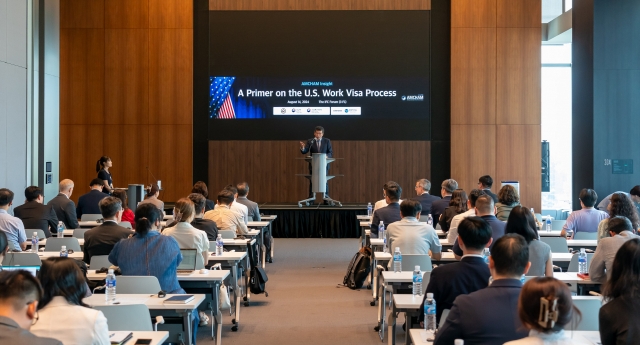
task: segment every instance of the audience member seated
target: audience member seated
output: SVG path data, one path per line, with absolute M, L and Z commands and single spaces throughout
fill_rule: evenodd
M 231 185 L 229 185 L 225 187 L 225 189 L 230 191 L 234 196 L 234 202 L 230 205 L 230 210 L 234 211 L 242 216 L 244 224 L 248 224 L 249 218 L 249 214 L 248 207 L 241 203 L 237 202 L 238 194 L 238 189 Z M 216 206 L 215 205 L 214 209 L 218 207 Z
M 506 223 L 499 220 L 495 217 L 495 212 L 496 210 L 492 198 L 488 195 L 482 195 L 478 197 L 475 206 L 475 212 L 477 216 L 485 220 L 491 226 L 493 243 L 505 234 L 505 229 Z M 463 254 L 458 242 L 455 242 L 452 249 L 457 259 L 461 258 Z
M 190 223 L 195 219 L 195 210 L 194 203 L 188 198 L 182 198 L 177 201 L 173 210 L 174 218 L 178 223 L 174 226 L 163 230 L 162 235 L 173 237 L 178 243 L 181 249 L 196 249 L 197 253 L 196 262 L 196 269 L 203 269 L 208 262 L 209 256 L 209 240 L 206 233 L 194 227 Z
M 104 222 L 98 226 L 86 231 L 84 235 L 83 260 L 85 263 L 89 264 L 92 256 L 97 255 L 109 255 L 116 243 L 133 235 L 132 231 L 119 225 L 123 211 L 121 205 L 121 200 L 116 197 L 110 196 L 100 200 L 99 205 Z M 99 267 L 91 269 L 99 269 Z
M 55 339 L 38 337 L 29 331 L 34 322 L 38 322 L 38 314 L 37 310 L 39 301 L 43 294 L 40 284 L 28 271 L 22 270 L 13 270 L 9 271 L 0 271 L 0 344 L 23 345 L 63 345 L 60 341 Z
M 473 189 L 469 195 L 467 202 L 467 211 L 453 217 L 447 235 L 447 239 L 448 243 L 455 243 L 458 233 L 457 229 L 460 222 L 467 217 L 471 217 L 476 216 L 476 212 L 475 208 L 476 202 L 479 196 L 484 195 L 484 192 L 478 189 Z
M 261 221 L 260 213 L 259 209 L 258 204 L 252 201 L 247 198 L 249 191 L 249 186 L 247 182 L 241 182 L 236 187 L 237 193 L 237 197 L 235 202 L 243 205 L 247 207 L 248 211 L 248 221 Z
M 161 212 L 161 216 L 164 217 L 164 202 L 158 199 L 158 198 L 160 191 L 158 185 L 154 184 L 153 183 L 145 196 L 144 200 L 140 202 L 138 206 L 144 204 L 151 204 L 155 206 Z
M 121 189 L 117 189 L 113 191 L 112 195 L 120 199 L 122 206 L 123 210 L 121 218 L 121 222 L 129 222 L 132 226 L 133 229 L 135 229 L 135 216 L 133 212 L 128 205 L 128 196 L 126 191 Z
M 205 197 L 201 194 L 197 193 L 191 193 L 188 197 L 194 204 L 195 213 L 195 217 L 190 224 L 195 228 L 201 230 L 205 232 L 209 241 L 214 241 L 217 239 L 218 231 L 217 225 L 214 221 L 207 219 L 203 218 L 204 214 L 204 210 L 206 201 Z M 175 213 L 174 216 L 174 220 L 170 223 L 166 225 L 165 229 L 174 226 L 178 223 L 175 219 Z
M 0 229 L 5 235 L 8 241 L 8 248 L 15 251 L 21 251 L 26 249 L 27 243 L 27 238 L 24 226 L 22 220 L 9 214 L 8 210 L 11 206 L 13 202 L 14 194 L 11 190 L 4 188 L 0 189 Z
M 599 244 L 601 239 L 611 236 L 609 234 L 608 225 L 609 219 L 618 216 L 623 216 L 630 220 L 634 231 L 640 228 L 640 220 L 636 209 L 632 201 L 625 193 L 619 192 L 611 194 L 610 202 L 607 207 L 607 210 L 609 217 L 600 221 L 598 225 L 598 234 L 597 239 Z
M 388 225 L 386 233 L 388 246 L 392 251 L 398 246 L 402 254 L 430 254 L 434 260 L 441 260 L 441 245 L 438 237 L 432 226 L 424 222 L 419 222 L 420 217 L 421 205 L 419 201 L 415 200 L 404 200 L 400 206 L 401 220 Z M 389 260 L 389 268 L 393 261 Z
M 103 186 L 103 180 L 96 178 L 90 182 L 90 191 L 87 193 L 79 197 L 78 204 L 76 211 L 76 215 L 80 220 L 83 214 L 100 214 L 99 202 L 104 198 L 110 196 L 107 194 L 102 192 Z
M 633 233 L 634 229 L 631 222 L 628 218 L 621 216 L 615 216 L 607 220 L 610 237 L 603 238 L 597 245 L 595 253 L 592 258 L 589 267 L 589 276 L 592 281 L 604 283 L 610 277 L 614 259 L 616 254 L 622 245 L 627 241 L 639 237 Z M 615 202 L 612 199 L 612 204 Z
M 57 217 L 58 221 L 62 221 L 67 229 L 74 229 L 79 228 L 76 212 L 76 205 L 70 198 L 73 192 L 74 182 L 69 179 L 65 179 L 59 182 L 59 194 L 46 204 L 52 206 Z
M 383 199 L 380 200 L 374 203 L 373 212 L 374 212 L 379 209 L 387 206 L 387 202 L 385 196 L 385 192 L 387 188 L 387 187 L 394 186 L 400 187 L 398 186 L 400 185 L 393 181 L 389 181 L 383 185 Z M 402 203 L 402 199 L 399 199 L 398 203 Z
M 10 250 L 9 241 L 8 241 L 6 233 L 4 231 L 0 231 L 0 271 L 2 270 L 1 267 L 6 253 Z
M 412 199 L 419 201 L 422 207 L 421 215 L 425 217 L 432 213 L 431 207 L 433 202 L 441 199 L 440 198 L 429 194 L 431 186 L 431 182 L 426 179 L 421 179 L 417 181 L 416 180 L 415 191 L 418 196 Z
M 450 179 L 442 181 L 440 194 L 441 192 L 442 199 L 433 201 L 431 208 L 431 211 L 434 221 L 433 227 L 435 228 L 439 222 L 440 217 L 444 212 L 447 207 L 449 207 L 449 204 L 452 197 L 452 193 L 458 188 L 458 184 L 456 180 Z
M 216 203 L 212 200 L 208 199 L 208 189 L 206 183 L 202 181 L 199 181 L 194 184 L 191 193 L 195 193 L 200 194 L 205 198 L 205 207 L 204 212 L 206 212 L 214 209 Z
M 607 211 L 607 207 L 611 201 L 611 197 L 616 193 L 622 193 L 629 197 L 632 200 L 637 211 L 640 213 L 640 185 L 636 185 L 631 189 L 629 193 L 621 192 L 623 191 L 618 191 L 607 196 L 598 204 L 596 208 L 603 211 Z
M 523 237 L 517 234 L 510 234 L 501 237 L 494 243 L 493 250 L 489 259 L 489 267 L 492 277 L 492 282 L 487 288 L 478 290 L 467 295 L 461 295 L 456 298 L 445 322 L 436 335 L 434 345 L 451 344 L 457 339 L 464 339 L 466 345 L 483 344 L 481 345 L 499 344 L 524 337 L 527 333 L 517 317 L 518 305 L 518 299 L 522 286 L 520 279 L 522 275 L 527 273 L 530 265 L 528 259 L 529 255 L 527 243 Z M 491 200 L 489 196 L 485 196 Z
M 501 221 L 507 221 L 509 214 L 514 207 L 520 205 L 519 200 L 519 196 L 515 188 L 511 185 L 504 185 L 500 190 L 498 194 L 498 203 L 495 204 L 496 208 L 496 217 Z
M 209 211 L 204 214 L 204 218 L 215 222 L 219 230 L 231 230 L 235 232 L 237 236 L 242 236 L 248 234 L 248 230 L 247 226 L 244 222 L 242 215 L 234 211 L 230 208 L 234 203 L 234 195 L 229 189 L 224 189 L 217 195 L 217 207 L 213 210 Z
M 375 211 L 372 218 L 371 225 L 370 238 L 378 238 L 378 230 L 380 222 L 382 221 L 386 229 L 391 223 L 401 220 L 399 200 L 402 193 L 402 188 L 398 185 L 388 185 L 385 191 L 385 198 L 387 205 Z
M 574 307 L 571 293 L 566 284 L 552 277 L 540 277 L 529 280 L 522 288 L 518 303 L 518 313 L 520 321 L 529 332 L 527 337 L 505 343 L 505 345 L 537 345 L 550 344 L 559 345 L 586 344 L 582 341 L 573 339 L 574 335 L 570 331 L 567 335 L 564 330 L 565 326 L 569 324 L 577 325 L 581 316 L 580 311 Z
M 32 326 L 31 330 L 35 335 L 57 339 L 66 345 L 83 345 L 87 344 L 104 345 L 110 344 L 107 322 L 106 318 L 101 311 L 96 310 L 83 303 L 83 299 L 87 294 L 87 287 L 84 276 L 72 258 L 52 257 L 43 261 L 38 274 L 44 293 L 38 305 L 38 318 L 36 323 Z
M 460 223 L 458 241 L 465 255 L 459 262 L 441 265 L 433 269 L 426 291 L 433 294 L 437 306 L 436 311 L 437 324 L 440 322 L 440 318 L 444 309 L 451 309 L 454 301 L 459 295 L 467 294 L 487 287 L 491 274 L 488 266 L 483 257 L 483 250 L 491 244 L 491 226 L 480 217 L 470 217 L 465 219 Z M 420 321 L 424 321 L 424 315 L 420 312 Z M 424 300 L 419 310 L 424 310 Z M 424 296 L 426 300 L 426 292 Z
M 573 230 L 574 234 L 578 232 L 597 232 L 599 223 L 604 219 L 610 216 L 605 212 L 595 209 L 594 206 L 597 200 L 597 193 L 592 189 L 585 189 L 587 188 L 581 190 L 579 195 L 581 210 L 573 211 L 569 216 L 561 232 L 561 236 L 566 237 L 567 230 Z
M 479 178 L 478 186 L 485 194 L 490 196 L 494 200 L 494 204 L 499 202 L 498 196 L 494 193 L 491 190 L 493 184 L 493 180 L 491 176 L 489 175 L 484 175 Z
M 26 202 L 22 205 L 14 208 L 14 215 L 22 220 L 25 229 L 39 229 L 43 230 L 47 238 L 51 237 L 51 233 L 57 233 L 58 220 L 55 212 L 52 206 L 46 205 L 43 204 L 44 198 L 42 188 L 35 186 L 30 186 L 25 189 Z
M 599 310 L 599 331 L 602 345 L 636 344 L 640 336 L 640 239 L 635 238 L 625 242 L 616 254 L 612 265 L 610 279 L 603 285 L 602 292 L 605 304 Z
M 527 207 L 519 206 L 515 206 L 511 212 L 507 221 L 505 229 L 505 234 L 518 234 L 524 237 L 529 246 L 529 262 L 532 263 L 527 275 L 534 276 L 553 276 L 553 265 L 551 249 L 549 245 L 538 239 L 538 233 L 535 226 L 535 220 L 533 215 Z
M 439 218 L 439 223 L 442 231 L 446 233 L 449 231 L 451 222 L 453 218 L 457 215 L 468 211 L 468 198 L 466 192 L 462 189 L 456 189 L 453 193 L 450 200 L 449 205 L 444 211 Z

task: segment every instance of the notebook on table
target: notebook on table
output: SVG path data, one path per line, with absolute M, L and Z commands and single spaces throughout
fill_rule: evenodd
M 180 249 L 183 258 L 181 263 L 177 268 L 177 275 L 188 275 L 192 274 L 196 267 L 197 249 Z
M 173 296 L 164 300 L 163 303 L 168 304 L 186 304 L 194 300 L 194 295 L 176 295 L 178 296 Z

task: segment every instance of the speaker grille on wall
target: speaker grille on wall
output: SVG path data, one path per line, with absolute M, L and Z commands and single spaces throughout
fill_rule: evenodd
M 545 139 L 541 144 L 542 151 L 541 158 L 541 175 L 542 181 L 541 185 L 542 189 L 542 192 L 550 192 L 550 181 L 549 158 L 549 143 Z

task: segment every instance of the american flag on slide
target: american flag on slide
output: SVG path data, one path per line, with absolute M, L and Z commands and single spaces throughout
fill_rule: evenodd
M 232 119 L 236 118 L 235 113 L 229 92 L 234 81 L 235 81 L 236 77 L 210 77 L 210 101 L 209 110 L 211 118 L 228 119 Z

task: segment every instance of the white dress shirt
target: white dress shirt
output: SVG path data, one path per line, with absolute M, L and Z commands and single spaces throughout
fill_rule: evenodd
M 377 201 L 374 205 L 374 207 L 372 213 L 376 210 L 380 208 L 386 207 L 388 205 L 386 201 L 387 200 L 383 198 L 382 200 Z M 402 201 L 404 200 L 400 199 L 398 201 L 399 204 L 403 202 Z
M 459 224 L 464 218 L 471 217 L 475 216 L 475 208 L 472 208 L 467 211 L 457 215 L 453 217 L 451 223 L 449 231 L 447 234 L 447 241 L 451 244 L 453 244 L 457 238 L 458 234 L 458 233 L 457 229 Z
M 107 322 L 106 318 L 102 312 L 91 308 L 70 304 L 64 297 L 56 296 L 43 308 L 38 311 L 39 318 L 35 325 L 31 327 L 30 331 L 37 336 L 52 338 L 59 340 L 65 345 L 110 345 Z

